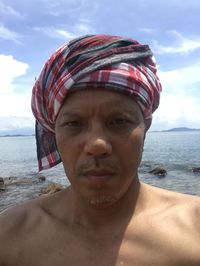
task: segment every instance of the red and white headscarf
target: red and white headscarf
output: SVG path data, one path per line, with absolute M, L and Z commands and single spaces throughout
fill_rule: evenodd
M 80 89 L 90 88 L 94 89 L 98 87 L 109 89 L 132 95 L 140 106 L 146 119 L 150 117 L 157 108 L 159 104 L 159 100 L 161 89 L 161 85 L 158 77 L 155 63 L 152 57 L 152 53 L 148 45 L 142 45 L 134 40 L 117 36 L 103 35 L 87 35 L 71 41 L 55 51 L 47 61 L 44 66 L 40 75 L 33 88 L 32 97 L 32 110 L 36 120 L 36 132 L 37 152 L 39 171 L 50 168 L 61 162 L 61 158 L 57 149 L 54 130 L 56 118 L 69 91 Z

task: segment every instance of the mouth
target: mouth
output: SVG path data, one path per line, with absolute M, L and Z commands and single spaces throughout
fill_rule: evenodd
M 90 169 L 92 170 L 85 171 L 83 174 L 83 176 L 92 181 L 104 181 L 109 179 L 115 175 L 116 174 L 112 171 L 104 169 Z

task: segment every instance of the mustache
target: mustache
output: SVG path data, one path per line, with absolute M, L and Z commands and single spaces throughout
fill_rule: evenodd
M 94 157 L 94 159 L 84 163 L 80 165 L 77 169 L 77 174 L 79 175 L 83 175 L 84 173 L 94 169 L 109 172 L 115 172 L 113 173 L 119 172 L 120 169 L 117 163 L 117 162 L 110 161 L 106 160 L 102 160 L 96 159 Z

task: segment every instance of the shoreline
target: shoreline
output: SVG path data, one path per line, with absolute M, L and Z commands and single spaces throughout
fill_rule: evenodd
M 0 213 L 6 209 L 8 208 L 32 199 L 42 196 L 50 194 L 55 193 L 60 190 L 65 188 L 64 186 L 59 183 L 46 180 L 46 177 L 42 175 L 37 175 L 37 176 L 30 178 L 18 178 L 10 177 L 4 178 L 4 184 L 0 183 Z
M 12 176 L 8 177 L 0 177 L 0 213 L 4 210 L 17 204 L 22 203 L 25 201 L 33 199 L 43 195 L 46 195 L 54 193 L 68 186 L 69 184 L 67 177 L 60 178 L 59 176 L 56 178 L 51 178 L 47 177 L 42 174 L 35 174 L 34 176 L 21 178 Z M 170 190 L 173 190 L 182 193 L 200 196 L 200 167 L 198 167 L 198 172 L 196 173 L 189 169 L 187 173 L 184 174 L 177 171 L 174 174 L 174 171 L 169 171 L 164 175 L 158 175 L 151 173 L 149 173 L 149 169 L 148 165 L 143 165 L 143 168 L 139 170 L 139 177 L 142 182 L 155 186 Z M 66 184 L 63 185 L 63 178 L 66 179 Z

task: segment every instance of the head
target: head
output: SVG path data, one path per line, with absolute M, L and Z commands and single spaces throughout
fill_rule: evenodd
M 112 204 L 124 195 L 137 178 L 137 172 L 141 160 L 145 135 L 150 123 L 150 119 L 146 120 L 140 107 L 133 98 L 121 93 L 113 91 L 107 91 L 100 87 L 95 90 L 89 89 L 73 92 L 68 95 L 57 117 L 55 127 L 55 133 L 57 145 L 66 173 L 76 193 L 89 202 L 96 206 L 103 205 Z
M 152 59 L 152 53 L 148 45 L 141 45 L 137 41 L 116 36 L 102 35 L 81 36 L 60 48 L 54 53 L 46 63 L 33 89 L 32 104 L 32 110 L 37 120 L 36 127 L 37 148 L 39 165 L 39 170 L 51 167 L 62 161 L 66 172 L 69 179 L 79 175 L 83 176 L 86 172 L 91 170 L 95 172 L 97 167 L 101 167 L 105 173 L 110 171 L 119 176 L 127 171 L 126 176 L 135 176 L 140 162 L 145 135 L 151 123 L 152 114 L 158 106 L 161 87 L 156 71 L 155 63 Z M 73 114 L 70 110 L 74 110 L 76 119 L 65 123 L 68 116 L 64 114 Z M 126 113 L 131 120 L 115 115 L 115 110 L 117 114 Z M 77 129 L 80 133 L 73 136 L 72 132 L 77 133 Z M 131 170 L 131 165 L 135 165 Z M 121 130 L 120 134 L 116 133 Z

